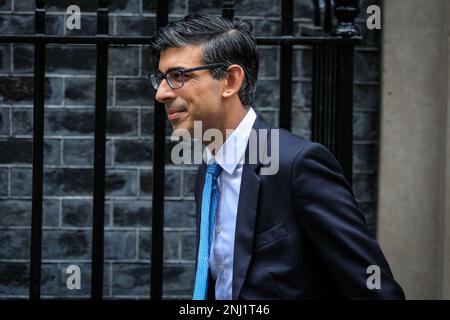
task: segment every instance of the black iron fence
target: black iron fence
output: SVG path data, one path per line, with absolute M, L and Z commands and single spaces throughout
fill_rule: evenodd
M 258 45 L 279 45 L 281 50 L 280 69 L 280 102 L 279 123 L 282 128 L 291 129 L 292 109 L 292 77 L 293 45 L 308 45 L 313 47 L 312 139 L 325 145 L 336 157 L 343 167 L 347 180 L 352 181 L 353 93 L 353 64 L 354 46 L 360 39 L 360 32 L 353 22 L 359 12 L 359 0 L 324 0 L 325 8 L 321 10 L 319 0 L 312 0 L 314 8 L 314 25 L 323 27 L 324 36 L 293 36 L 293 10 L 294 0 L 283 0 L 281 14 L 281 37 L 257 37 Z M 58 36 L 46 35 L 45 16 L 45 0 L 36 0 L 34 35 L 0 35 L 0 43 L 30 43 L 35 45 L 34 69 L 33 158 L 31 243 L 30 262 L 30 299 L 40 299 L 41 290 L 42 244 L 43 164 L 44 136 L 44 108 L 45 50 L 47 44 L 96 44 L 97 50 L 95 109 L 95 125 L 93 211 L 91 294 L 92 299 L 103 299 L 105 171 L 106 116 L 107 104 L 108 49 L 110 45 L 150 44 L 153 37 L 108 36 L 108 0 L 98 0 L 97 21 L 97 34 L 93 36 Z M 154 119 L 153 198 L 151 271 L 150 284 L 151 299 L 162 299 L 164 202 L 165 150 L 165 134 L 166 120 L 165 109 L 155 100 Z M 158 0 L 156 8 L 156 30 L 168 23 L 168 1 Z M 234 16 L 234 2 L 224 0 L 222 6 L 222 16 L 230 18 Z

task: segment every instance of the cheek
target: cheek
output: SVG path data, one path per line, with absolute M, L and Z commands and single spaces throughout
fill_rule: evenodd
M 209 109 L 213 108 L 217 108 L 221 103 L 221 97 L 219 83 L 216 81 L 211 82 L 208 86 L 204 86 L 201 90 L 201 95 L 198 96 L 198 101 L 199 105 L 201 103 L 203 108 L 204 107 L 205 107 Z
M 180 97 L 187 103 L 190 116 L 191 120 L 195 121 L 200 120 L 206 120 L 214 117 L 213 115 L 220 111 L 221 101 L 220 88 L 218 83 L 213 82 L 206 85 L 196 86 L 195 90 L 188 92 L 183 92 L 183 95 Z

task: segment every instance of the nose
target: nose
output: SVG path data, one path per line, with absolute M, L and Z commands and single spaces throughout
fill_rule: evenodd
M 158 102 L 163 103 L 176 98 L 176 95 L 173 89 L 168 85 L 166 80 L 164 78 L 160 84 L 156 92 L 156 93 L 155 97 Z

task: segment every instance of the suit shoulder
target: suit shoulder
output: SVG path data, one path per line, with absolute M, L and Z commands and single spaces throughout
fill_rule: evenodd
M 269 143 L 270 145 L 276 143 L 279 147 L 279 154 L 285 156 L 291 155 L 297 151 L 305 147 L 310 145 L 314 145 L 315 143 L 307 140 L 298 136 L 287 130 L 280 128 L 273 127 L 266 122 L 262 117 L 258 115 L 256 119 L 254 124 L 253 129 L 257 131 L 260 130 L 267 130 L 271 132 L 271 136 Z
M 277 153 L 278 155 L 279 166 L 282 172 L 289 174 L 291 173 L 292 167 L 298 165 L 307 159 L 313 160 L 320 163 L 326 164 L 331 167 L 336 168 L 336 170 L 340 170 L 340 166 L 338 162 L 331 152 L 326 147 L 319 143 L 310 141 L 300 137 L 284 129 L 278 129 L 278 140 L 274 132 L 271 133 L 270 144 L 270 154 Z
M 300 137 L 284 129 L 279 129 L 279 137 L 280 155 L 284 153 L 284 156 L 291 155 L 291 157 L 296 157 L 299 153 L 303 153 L 308 150 L 327 149 L 322 144 L 315 142 L 310 141 Z

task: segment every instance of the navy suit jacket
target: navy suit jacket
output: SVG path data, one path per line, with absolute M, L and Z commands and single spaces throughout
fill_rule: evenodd
M 370 233 L 355 198 L 351 187 L 344 177 L 340 164 L 324 146 L 300 138 L 285 130 L 279 129 L 279 172 L 274 175 L 261 175 L 260 171 L 265 162 L 259 156 L 256 164 L 244 164 L 238 205 L 234 252 L 232 291 L 232 299 L 333 299 L 337 298 L 362 299 L 404 299 L 403 290 L 394 279 L 387 262 L 377 242 Z M 199 235 L 201 197 L 204 181 L 206 165 L 201 164 L 197 173 L 195 196 L 197 208 L 197 251 Z M 258 116 L 253 126 L 254 130 L 267 129 L 268 135 L 258 136 L 269 155 L 272 149 L 270 126 Z M 373 264 L 380 268 L 380 289 L 369 289 L 366 282 L 372 273 L 367 273 L 367 268 Z M 208 298 L 214 299 L 214 282 L 210 279 Z M 247 145 L 246 157 L 250 150 Z

